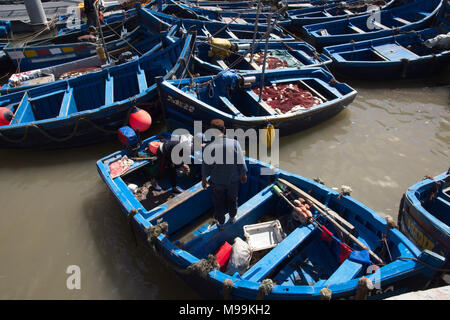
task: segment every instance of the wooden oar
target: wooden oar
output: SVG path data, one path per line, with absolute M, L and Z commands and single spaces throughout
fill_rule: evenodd
M 318 207 L 324 211 L 324 215 L 328 217 L 329 216 L 330 216 L 336 221 L 346 228 L 351 232 L 355 232 L 355 227 L 347 221 L 344 219 L 338 214 L 310 195 L 304 191 L 294 185 L 288 181 L 285 180 L 279 177 L 278 181 L 291 189 L 299 195 L 303 196 L 311 202 L 317 207 Z
M 314 198 L 302 190 L 297 187 L 286 181 L 286 182 L 290 184 L 291 186 L 287 185 L 289 187 L 298 193 L 305 194 L 305 195 L 308 199 L 312 199 L 316 201 L 311 200 L 311 204 L 329 221 L 338 229 L 344 234 L 350 238 L 354 243 L 364 250 L 368 250 L 369 254 L 380 264 L 384 264 L 384 261 L 379 257 L 359 240 L 338 223 L 330 216 L 325 213 L 325 211 L 320 208 L 319 207 L 315 202 L 318 202 L 318 200 Z M 284 183 L 285 180 L 279 178 L 278 180 L 283 183 Z

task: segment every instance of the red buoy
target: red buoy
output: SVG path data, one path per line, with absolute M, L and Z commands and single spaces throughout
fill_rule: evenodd
M 13 114 L 10 109 L 9 109 L 5 107 L 0 107 L 0 126 L 2 126 L 9 125 L 13 117 Z
M 133 111 L 131 113 L 129 119 L 129 123 L 130 127 L 141 132 L 143 132 L 149 129 L 152 123 L 152 119 L 149 113 L 144 110 L 135 107 Z

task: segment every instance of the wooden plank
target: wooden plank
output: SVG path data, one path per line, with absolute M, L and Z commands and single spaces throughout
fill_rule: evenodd
M 328 99 L 327 99 L 316 90 L 310 86 L 305 82 L 302 80 L 298 80 L 299 84 L 300 83 L 309 90 L 322 100 L 324 102 L 328 101 Z
M 350 28 L 356 32 L 359 33 L 363 34 L 364 33 L 366 32 L 361 29 L 351 24 L 349 24 L 349 28 Z
M 332 275 L 328 278 L 324 284 L 325 285 L 337 284 L 338 283 L 346 282 L 353 279 L 361 271 L 363 267 L 362 264 L 357 263 L 349 260 L 350 259 L 346 259 Z
M 390 30 L 392 29 L 376 21 L 374 21 L 373 24 L 375 26 L 379 28 L 379 29 Z
M 412 23 L 402 18 L 398 17 L 394 17 L 393 19 L 397 21 L 407 25 L 408 24 Z
M 219 100 L 225 105 L 234 116 L 238 116 L 242 115 L 240 111 L 228 100 L 229 99 L 223 96 L 219 96 Z

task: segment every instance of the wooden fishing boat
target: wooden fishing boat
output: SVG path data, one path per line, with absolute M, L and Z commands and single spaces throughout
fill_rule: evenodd
M 196 70 L 203 74 L 216 74 L 221 71 L 226 69 L 249 70 L 262 70 L 263 63 L 264 59 L 265 43 L 260 42 L 255 44 L 252 57 L 251 43 L 235 41 L 232 42 L 227 40 L 213 38 L 208 42 L 198 42 L 196 46 Z M 296 68 L 301 69 L 307 67 L 314 67 L 331 64 L 331 59 L 324 54 L 320 54 L 307 42 L 268 42 L 267 47 L 267 56 L 266 69 Z
M 383 0 L 375 0 L 371 2 L 356 0 L 355 1 L 332 3 L 334 4 L 328 4 L 318 7 L 314 7 L 291 11 L 289 15 L 291 22 L 291 28 L 297 31 L 300 31 L 302 26 L 307 25 L 326 22 L 353 17 L 371 12 L 376 9 L 381 10 L 389 8 L 396 0 L 385 1 Z
M 264 74 L 260 71 L 251 71 L 241 74 L 229 71 L 222 72 L 215 76 L 208 76 L 192 79 L 158 81 L 158 88 L 164 109 L 167 122 L 175 127 L 182 127 L 192 131 L 194 120 L 202 120 L 204 126 L 208 126 L 210 121 L 215 118 L 223 119 L 228 127 L 245 129 L 252 128 L 258 129 L 266 128 L 269 123 L 279 130 L 281 135 L 287 135 L 308 128 L 332 117 L 353 101 L 357 92 L 346 84 L 337 82 L 330 73 L 321 68 L 315 68 L 295 69 L 289 69 L 268 70 Z M 261 99 L 259 99 L 261 83 L 263 83 L 263 89 Z
M 446 257 L 445 269 L 450 270 L 450 170 L 435 177 L 428 177 L 408 188 L 401 200 L 398 218 L 399 229 L 421 250 L 427 249 Z M 450 282 L 447 270 L 447 277 L 444 277 L 449 284 Z
M 25 91 L 0 96 L 0 106 L 8 108 L 14 113 L 14 117 L 10 124 L 0 127 L 0 147 L 7 148 L 65 148 L 95 143 L 117 136 L 117 129 L 122 126 L 128 121 L 128 117 L 134 105 L 145 105 L 149 108 L 157 96 L 155 77 L 159 76 L 169 79 L 173 77 L 182 77 L 187 68 L 195 39 L 194 35 L 189 34 L 176 40 L 168 36 L 161 45 L 161 50 L 149 54 L 145 54 L 138 59 L 124 64 L 74 78 L 55 82 Z
M 4 47 L 4 51 L 21 71 L 26 71 L 48 67 L 57 64 L 65 63 L 76 60 L 88 57 L 96 54 L 97 42 L 101 41 L 92 42 L 79 38 L 89 34 L 89 32 L 79 31 L 41 40 L 35 40 L 21 44 L 15 43 L 10 43 Z M 130 43 L 134 43 L 142 39 L 144 35 L 139 29 L 145 29 L 144 25 L 139 23 L 137 17 L 128 19 L 124 22 L 117 22 L 112 26 L 104 27 L 104 39 L 107 51 L 113 51 L 125 47 Z
M 118 40 L 115 44 L 120 45 L 113 49 L 111 44 L 108 53 L 111 60 L 110 62 L 101 59 L 98 54 L 85 58 L 70 61 L 62 64 L 52 65 L 48 67 L 12 74 L 7 83 L 0 88 L 0 94 L 4 94 L 27 90 L 45 84 L 64 79 L 72 78 L 81 75 L 97 71 L 135 59 L 142 55 L 151 53 L 161 48 L 161 38 L 167 36 L 167 33 L 159 34 L 156 35 L 145 28 L 145 26 L 139 26 L 129 34 Z M 172 36 L 176 28 L 168 35 Z
M 197 29 L 197 39 L 204 40 L 213 37 L 221 38 L 231 40 L 252 41 L 255 35 L 257 40 L 260 41 L 266 36 L 269 26 L 265 25 L 258 26 L 256 34 L 255 31 L 255 26 L 251 24 L 229 23 L 210 21 L 203 21 L 192 19 L 182 19 L 159 12 L 153 11 L 147 8 L 142 8 L 142 18 L 145 19 L 146 23 L 154 28 L 159 28 L 164 31 L 174 25 L 180 25 L 183 30 Z M 270 29 L 269 41 L 294 41 L 293 37 L 285 32 L 277 26 Z
M 438 46 L 432 47 L 428 47 L 427 41 L 436 37 L 441 34 L 439 29 L 435 28 L 429 28 L 421 31 L 412 31 L 408 33 L 393 36 L 347 44 L 325 47 L 323 51 L 333 60 L 332 67 L 333 73 L 345 77 L 372 80 L 420 78 L 440 74 L 450 63 L 450 49 L 442 49 Z M 446 33 L 450 30 L 442 30 Z
M 291 23 L 290 19 L 285 19 L 280 13 L 272 12 L 262 12 L 258 14 L 257 12 L 248 10 L 238 11 L 234 10 L 230 11 L 220 10 L 220 11 L 208 9 L 192 8 L 188 6 L 176 3 L 172 1 L 170 3 L 163 6 L 160 12 L 180 18 L 185 19 L 194 19 L 206 21 L 219 21 L 227 23 L 254 24 L 258 21 L 258 25 L 267 25 L 269 18 L 277 19 L 278 26 L 289 27 Z
M 434 18 L 442 7 L 443 0 L 417 0 L 417 1 L 392 8 L 345 19 L 308 25 L 302 27 L 303 32 L 306 40 L 318 48 L 354 41 L 360 41 L 389 36 L 412 30 L 419 30 L 427 27 L 432 23 Z
M 134 155 L 123 149 L 97 161 L 98 172 L 116 199 L 131 225 L 137 239 L 143 239 L 167 267 L 173 270 L 195 290 L 207 299 L 318 299 L 324 296 L 332 299 L 353 298 L 358 294 L 364 295 L 362 283 L 373 283 L 372 290 L 366 288 L 366 295 L 370 299 L 379 299 L 424 287 L 444 262 L 444 258 L 427 250 L 421 251 L 397 229 L 391 227 L 375 212 L 348 195 L 344 195 L 310 179 L 279 169 L 253 159 L 246 159 L 248 182 L 239 186 L 238 212 L 234 223 L 230 223 L 227 215 L 224 227 L 221 231 L 211 218 L 213 205 L 209 187 L 203 190 L 201 179 L 201 163 L 192 160 L 190 175 L 177 179 L 177 184 L 186 190 L 174 197 L 166 179 L 159 182 L 163 189 L 160 193 L 148 189 L 149 179 L 145 172 L 152 162 L 142 157 L 130 162 Z M 261 221 L 266 222 L 267 237 L 274 240 L 257 244 L 258 248 L 253 250 L 250 263 L 236 271 L 224 264 L 218 265 L 218 255 L 225 243 L 246 242 L 246 230 L 255 230 Z M 290 224 L 292 213 L 292 200 L 300 197 L 311 204 L 314 221 Z M 169 133 L 161 133 L 142 142 L 138 155 L 145 155 L 150 142 L 171 138 Z M 137 190 L 133 193 L 131 184 L 137 185 Z M 270 229 L 267 224 L 278 226 Z M 259 250 L 264 244 L 266 249 Z

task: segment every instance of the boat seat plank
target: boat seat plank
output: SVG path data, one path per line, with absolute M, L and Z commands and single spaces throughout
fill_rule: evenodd
M 160 218 L 167 212 L 173 209 L 182 203 L 186 202 L 188 199 L 203 191 L 202 182 L 200 182 L 195 185 L 189 189 L 174 197 L 170 199 L 166 202 L 161 207 L 163 210 L 159 212 L 155 215 L 150 216 L 151 221 L 156 221 Z
M 376 21 L 374 21 L 373 24 L 375 26 L 379 29 L 390 30 L 392 29 Z
M 373 49 L 383 56 L 392 61 L 399 61 L 403 59 L 414 59 L 418 58 L 418 56 L 409 50 L 401 46 L 394 44 L 383 44 L 385 45 L 374 46 Z
M 291 253 L 309 238 L 315 229 L 313 225 L 305 225 L 307 226 L 298 227 L 293 231 L 281 242 L 268 253 L 260 260 L 242 275 L 242 279 L 258 282 L 262 280 L 270 274 L 272 270 L 276 267 Z
M 406 25 L 410 24 L 411 22 L 399 17 L 394 17 L 393 19 Z
M 251 90 L 247 90 L 247 93 L 258 103 L 260 107 L 266 111 L 269 115 L 278 115 L 273 108 L 268 105 L 264 100 L 259 101 L 259 96 L 256 94 Z
M 328 12 L 325 10 L 324 9 L 323 14 L 327 17 L 333 17 L 333 15 Z
M 365 33 L 365 31 L 357 27 L 350 23 L 348 24 L 349 28 L 356 32 L 361 34 Z
M 105 86 L 105 105 L 108 105 L 113 103 L 114 101 L 114 77 L 111 75 L 109 73 L 107 79 L 106 77 Z
M 13 119 L 10 124 L 17 124 L 21 123 L 30 122 L 36 120 L 35 118 L 29 98 L 29 96 L 27 92 L 25 92 L 20 103 L 17 108 Z
M 363 269 L 363 265 L 362 264 L 351 261 L 347 258 L 332 275 L 325 281 L 324 286 L 328 285 L 340 283 L 348 281 L 352 279 L 359 274 L 362 269 Z
M 229 100 L 229 99 L 223 96 L 219 96 L 219 99 L 222 103 L 228 110 L 228 111 L 232 113 L 232 115 L 237 116 L 241 116 L 242 114 Z
M 77 109 L 74 97 L 73 96 L 73 88 L 69 88 L 64 95 L 61 105 L 60 113 L 59 113 L 58 117 L 63 117 L 77 112 Z
M 353 15 L 353 12 L 347 9 L 342 10 L 347 14 L 349 15 Z
M 139 88 L 139 92 L 143 92 L 144 91 L 148 88 L 146 78 L 145 73 L 139 66 L 139 69 L 137 73 L 137 76 Z

